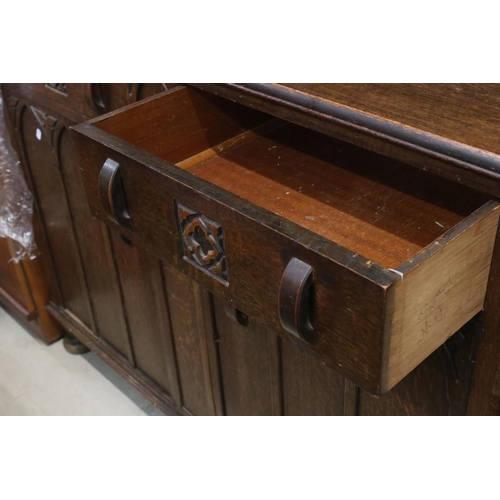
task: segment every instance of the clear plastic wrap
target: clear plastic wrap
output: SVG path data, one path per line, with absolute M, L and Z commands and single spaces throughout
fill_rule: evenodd
M 24 178 L 18 156 L 12 146 L 5 122 L 3 101 L 0 96 L 0 238 L 9 238 L 15 241 L 16 255 L 12 258 L 16 262 L 25 259 L 34 259 L 38 254 L 34 238 L 32 217 L 33 213 L 33 198 Z

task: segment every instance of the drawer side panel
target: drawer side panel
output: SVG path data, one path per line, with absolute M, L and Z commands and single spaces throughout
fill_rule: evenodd
M 426 249 L 431 255 L 404 273 L 404 278 L 389 289 L 386 334 L 387 344 L 385 348 L 382 387 L 383 392 L 390 389 L 434 351 L 483 308 L 496 233 L 499 219 L 499 205 L 495 202 L 490 202 L 455 228 L 450 240 L 446 234 L 433 243 L 439 250 L 433 252 L 432 248 Z M 403 265 L 400 270 L 405 270 Z

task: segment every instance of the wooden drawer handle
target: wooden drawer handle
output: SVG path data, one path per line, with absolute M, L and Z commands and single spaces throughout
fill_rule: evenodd
M 120 168 L 120 164 L 108 158 L 101 169 L 99 177 L 99 194 L 102 206 L 106 214 L 109 218 L 123 227 L 130 228 L 131 222 L 126 206 L 123 185 Z
M 296 258 L 292 258 L 286 268 L 281 281 L 279 293 L 279 305 L 280 321 L 285 330 L 303 340 L 310 341 L 314 332 L 310 319 L 310 294 L 313 281 L 313 274 L 311 266 Z

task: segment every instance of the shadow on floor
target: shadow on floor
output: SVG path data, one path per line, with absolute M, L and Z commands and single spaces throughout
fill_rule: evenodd
M 91 351 L 82 355 L 73 355 L 76 356 L 81 356 L 94 368 L 98 371 L 119 390 L 145 413 L 149 416 L 164 416 L 164 414 L 151 403 L 138 391 L 122 377 L 95 354 Z

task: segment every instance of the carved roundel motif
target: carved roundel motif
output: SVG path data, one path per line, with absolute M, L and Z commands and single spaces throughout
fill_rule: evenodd
M 180 203 L 177 203 L 177 217 L 182 246 L 183 258 L 188 262 L 208 273 L 214 278 L 226 284 L 228 283 L 227 267 L 227 263 L 224 246 L 223 229 L 221 225 L 200 213 Z

